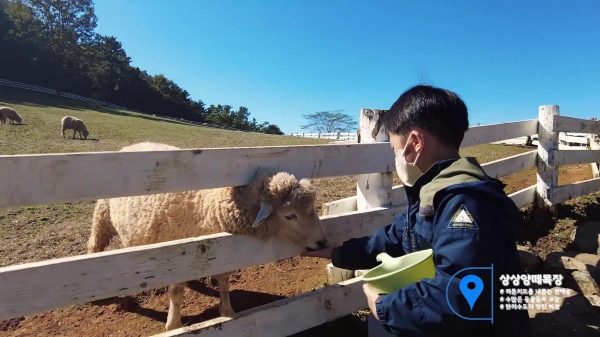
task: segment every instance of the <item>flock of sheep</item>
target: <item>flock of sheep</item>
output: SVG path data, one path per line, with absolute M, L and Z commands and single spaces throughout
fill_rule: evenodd
M 301 250 L 315 250 L 326 246 L 327 237 L 315 208 L 316 192 L 309 179 L 298 180 L 290 173 L 259 171 L 248 185 L 242 186 L 104 199 L 97 200 L 91 223 L 91 233 L 87 246 L 87 253 L 101 252 L 107 247 L 113 237 L 119 236 L 125 248 L 225 232 L 253 237 L 263 241 L 276 237 Z M 170 303 L 165 327 L 167 331 L 182 327 L 180 311 L 187 282 L 168 285 Z M 219 311 L 222 316 L 231 317 L 234 313 L 229 297 L 229 279 L 231 272 L 212 276 L 217 281 L 220 295 Z M 89 133 L 83 121 L 70 115 L 61 119 L 63 139 L 65 130 L 73 129 L 73 139 L 77 131 L 86 140 Z M 123 147 L 120 152 L 174 150 L 178 147 L 159 143 L 145 142 Z M 4 124 L 6 119 L 20 124 L 23 120 L 15 110 L 7 107 L 0 107 L 0 118 Z
M 75 117 L 70 116 L 66 116 L 61 119 L 61 126 L 62 124 L 61 133 L 63 138 L 65 138 L 65 130 L 73 130 L 73 139 L 75 138 L 76 132 L 79 132 L 79 139 L 87 139 L 89 133 L 83 121 Z M 10 119 L 10 124 L 21 124 L 23 120 L 21 116 L 13 109 L 9 107 L 0 107 L 0 120 L 1 124 L 6 124 L 6 119 Z

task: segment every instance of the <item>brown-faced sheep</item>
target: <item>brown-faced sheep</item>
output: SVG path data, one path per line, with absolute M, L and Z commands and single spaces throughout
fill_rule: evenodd
M 0 107 L 0 122 L 5 125 L 7 117 L 10 121 L 10 124 L 14 124 L 14 122 L 16 122 L 20 125 L 22 121 L 22 117 L 13 109 L 8 107 Z
M 89 133 L 83 121 L 75 117 L 70 116 L 66 116 L 61 119 L 62 128 L 61 133 L 63 138 L 65 138 L 65 131 L 71 129 L 73 130 L 73 139 L 75 139 L 76 132 L 79 132 L 79 139 L 87 139 Z M 81 137 L 83 133 L 83 138 Z
M 88 253 L 101 252 L 108 245 L 112 237 L 118 235 L 125 247 L 143 245 L 224 232 L 251 236 L 263 240 L 267 240 L 272 237 L 278 237 L 302 249 L 319 249 L 326 245 L 327 237 L 314 207 L 315 199 L 315 191 L 309 179 L 297 180 L 293 175 L 283 172 L 271 173 L 259 172 L 248 185 L 243 186 L 107 199 L 98 200 L 94 211 L 91 235 L 87 246 Z M 170 306 L 165 327 L 167 331 L 182 327 L 180 312 L 186 282 L 169 285 Z M 232 273 L 225 273 L 211 277 L 217 280 L 220 294 L 219 312 L 223 316 L 231 317 L 234 313 L 229 300 L 229 277 Z M 125 147 L 119 151 L 143 151 L 174 150 L 178 148 L 169 145 L 145 142 Z

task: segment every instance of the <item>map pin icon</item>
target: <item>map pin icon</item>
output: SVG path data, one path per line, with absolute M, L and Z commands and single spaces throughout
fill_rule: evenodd
M 473 306 L 481 294 L 483 290 L 484 286 L 483 282 L 481 278 L 475 275 L 466 275 L 460 282 L 459 287 L 460 291 L 467 301 L 472 311 Z M 473 282 L 474 286 L 472 290 L 467 286 Z

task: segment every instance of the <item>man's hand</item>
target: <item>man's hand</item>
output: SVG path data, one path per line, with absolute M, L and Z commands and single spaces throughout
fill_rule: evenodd
M 331 258 L 333 247 L 326 247 L 321 249 L 312 251 L 305 251 L 300 254 L 300 256 L 313 257 L 318 257 L 322 258 L 331 259 Z
M 375 302 L 379 296 L 379 294 L 372 290 L 367 283 L 363 283 L 363 290 L 367 298 L 368 305 L 370 310 L 373 314 L 374 318 L 380 321 L 376 311 L 376 304 Z

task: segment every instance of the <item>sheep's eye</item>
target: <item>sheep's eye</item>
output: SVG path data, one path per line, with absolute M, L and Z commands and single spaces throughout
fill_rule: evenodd
M 291 220 L 295 219 L 298 217 L 294 214 L 289 215 L 285 216 L 286 219 Z

